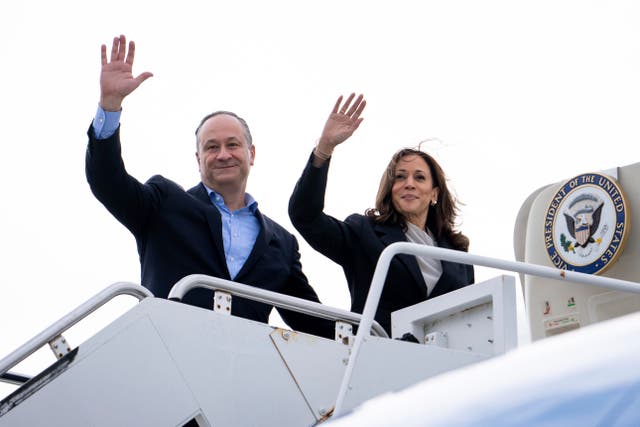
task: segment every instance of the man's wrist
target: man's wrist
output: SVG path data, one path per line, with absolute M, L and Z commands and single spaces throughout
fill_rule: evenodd
M 113 112 L 121 111 L 122 107 L 122 99 L 116 98 L 105 97 L 101 97 L 99 103 L 100 106 L 104 111 Z

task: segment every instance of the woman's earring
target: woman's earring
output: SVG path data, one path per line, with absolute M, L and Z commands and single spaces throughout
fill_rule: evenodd
M 432 200 L 431 202 L 431 206 L 436 206 L 437 202 L 437 200 Z

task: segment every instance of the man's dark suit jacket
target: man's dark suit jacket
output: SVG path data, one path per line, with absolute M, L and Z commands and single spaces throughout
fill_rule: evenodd
M 351 215 L 343 222 L 323 213 L 325 192 L 329 165 L 328 161 L 319 169 L 312 165 L 313 154 L 309 160 L 290 198 L 289 213 L 292 223 L 309 244 L 315 249 L 343 267 L 351 297 L 351 311 L 362 313 L 379 256 L 386 246 L 394 242 L 407 241 L 400 225 L 377 223 L 368 217 L 356 214 Z M 392 259 L 375 318 L 390 334 L 392 312 L 463 287 L 474 282 L 473 266 L 450 262 L 442 261 L 443 273 L 431 293 L 427 298 L 427 288 L 416 259 L 414 255 L 398 255 Z M 438 239 L 438 246 L 451 249 L 451 244 L 447 240 Z
M 86 176 L 94 195 L 135 237 L 141 264 L 142 283 L 157 297 L 166 298 L 171 288 L 177 281 L 190 274 L 203 274 L 231 280 L 224 253 L 220 212 L 212 203 L 205 188 L 201 183 L 186 192 L 175 183 L 159 175 L 153 176 L 143 185 L 126 172 L 122 158 L 119 131 L 106 140 L 96 140 L 91 126 L 88 133 L 89 139 L 86 155 Z M 318 298 L 302 271 L 298 244 L 294 236 L 257 210 L 256 214 L 261 228 L 249 258 L 233 280 L 260 288 L 318 302 Z M 301 314 L 279 309 L 282 319 L 295 330 L 331 337 L 333 333 L 331 322 Z M 232 302 L 232 315 L 267 323 L 272 306 L 235 297 Z M 205 289 L 196 289 L 185 295 L 184 302 L 211 310 L 213 303 L 213 292 Z

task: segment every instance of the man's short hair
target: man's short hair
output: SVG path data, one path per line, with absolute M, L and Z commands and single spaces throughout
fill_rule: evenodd
M 243 128 L 246 141 L 249 148 L 252 144 L 252 138 L 250 130 L 246 121 L 235 113 L 228 111 L 221 110 L 214 112 L 207 115 L 202 119 L 197 127 L 195 132 L 196 138 L 196 148 L 199 149 L 198 140 L 198 135 L 201 128 L 206 121 L 213 117 L 220 115 L 228 115 L 233 117 L 237 119 L 240 123 Z

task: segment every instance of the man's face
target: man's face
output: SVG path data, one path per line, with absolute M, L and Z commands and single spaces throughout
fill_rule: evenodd
M 201 127 L 198 136 L 198 150 L 196 154 L 202 182 L 211 188 L 217 191 L 224 189 L 224 187 L 233 188 L 240 187 L 244 192 L 250 169 L 254 162 L 255 152 L 255 146 L 248 147 L 243 128 L 239 121 L 235 117 L 221 113 L 209 119 Z

